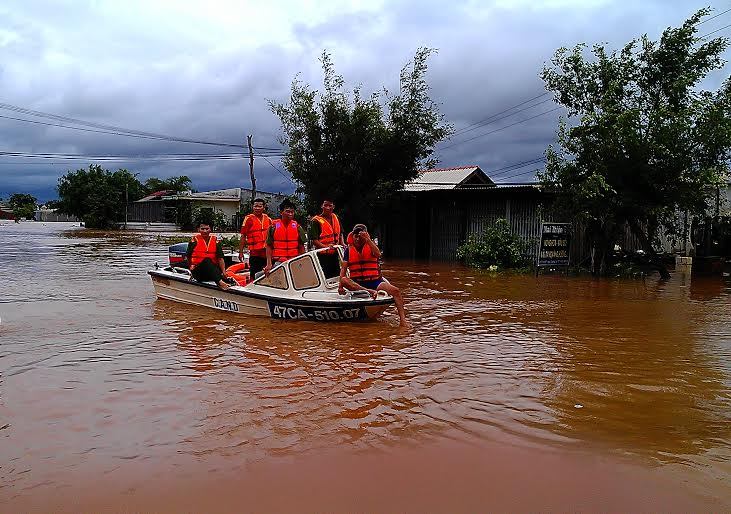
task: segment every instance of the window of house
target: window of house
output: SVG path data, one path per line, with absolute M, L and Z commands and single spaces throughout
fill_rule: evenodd
M 287 282 L 285 270 L 283 266 L 279 266 L 270 273 L 269 276 L 266 276 L 257 281 L 256 284 L 258 285 L 270 287 L 278 289 L 288 289 L 288 284 Z
M 318 276 L 311 257 L 309 255 L 292 261 L 289 265 L 294 288 L 298 290 L 314 288 L 320 286 L 320 280 Z

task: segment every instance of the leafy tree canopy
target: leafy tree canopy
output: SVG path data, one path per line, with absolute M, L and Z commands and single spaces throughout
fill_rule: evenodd
M 92 164 L 88 169 L 80 169 L 68 172 L 59 179 L 57 189 L 59 194 L 58 211 L 74 216 L 84 221 L 86 226 L 92 228 L 107 228 L 116 223 L 124 220 L 125 204 L 125 190 L 127 190 L 129 201 L 133 201 L 142 197 L 145 192 L 142 185 L 133 173 L 125 169 L 120 169 L 114 172 L 104 169 L 100 166 Z
M 324 198 L 333 200 L 346 223 L 378 221 L 404 183 L 416 177 L 419 167 L 434 165 L 432 157 L 434 145 L 451 133 L 451 126 L 445 123 L 441 113 L 429 96 L 429 87 L 426 81 L 427 60 L 434 50 L 421 47 L 416 53 L 412 62 L 401 70 L 399 92 L 393 95 L 387 91 L 364 96 L 359 86 L 349 95 L 344 89 L 344 79 L 337 74 L 329 54 L 324 51 L 321 58 L 323 73 L 323 92 L 316 91 L 294 78 L 288 104 L 269 101 L 272 112 L 279 117 L 284 135 L 281 140 L 288 148 L 283 162 L 298 184 L 298 192 L 304 195 L 305 207 L 311 213 L 317 213 Z
M 37 199 L 33 196 L 29 194 L 15 193 L 10 196 L 8 202 L 13 211 L 14 218 L 33 218 L 37 203 Z
M 125 200 L 133 202 L 148 194 L 163 190 L 178 192 L 190 189 L 191 181 L 188 176 L 176 176 L 166 179 L 152 177 L 141 183 L 135 174 L 125 169 L 120 169 L 114 172 L 92 164 L 89 168 L 70 171 L 59 179 L 57 189 L 60 197 L 55 206 L 60 212 L 72 215 L 84 221 L 86 226 L 92 228 L 107 228 L 124 220 Z
M 666 28 L 659 41 L 652 41 L 646 36 L 631 41 L 619 51 L 609 51 L 602 45 L 595 45 L 589 57 L 583 44 L 571 49 L 561 48 L 541 73 L 547 89 L 554 92 L 556 100 L 567 108 L 573 123 L 561 122 L 558 131 L 558 148 L 548 148 L 546 170 L 539 178 L 558 193 L 558 206 L 570 215 L 586 222 L 599 255 L 607 255 L 622 228 L 628 223 L 649 254 L 655 254 L 651 243 L 661 227 L 673 232 L 679 211 L 703 212 L 714 186 L 726 177 L 731 145 L 731 82 L 727 79 L 717 91 L 703 90 L 702 83 L 711 71 L 723 68 L 725 63 L 720 56 L 730 43 L 726 38 L 705 40 L 698 35 L 698 25 L 711 11 L 703 8 L 677 28 Z M 607 270 L 607 259 L 596 260 L 595 271 Z
M 177 193 L 180 192 L 190 190 L 192 184 L 191 180 L 188 176 L 182 175 L 184 176 L 176 176 L 165 179 L 161 179 L 154 177 L 149 178 L 144 182 L 143 187 L 147 195 L 158 191 L 169 191 Z

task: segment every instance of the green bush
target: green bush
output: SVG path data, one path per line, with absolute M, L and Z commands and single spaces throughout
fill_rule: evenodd
M 219 240 L 222 247 L 227 249 L 230 248 L 237 251 L 239 247 L 241 239 L 241 235 L 233 235 L 229 237 L 220 237 Z
M 499 219 L 481 234 L 470 234 L 465 242 L 457 250 L 457 256 L 470 266 L 478 268 L 514 268 L 528 265 L 526 255 L 530 250 L 531 243 L 520 239 L 517 235 L 511 232 L 508 221 L 504 219 Z
M 194 207 L 191 212 L 191 216 L 193 223 L 193 229 L 197 229 L 200 223 L 206 223 L 210 225 L 214 231 L 224 231 L 229 228 L 231 223 L 230 221 L 223 211 L 209 207 Z

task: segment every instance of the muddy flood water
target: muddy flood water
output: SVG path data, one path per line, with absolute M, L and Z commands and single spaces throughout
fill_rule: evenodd
M 393 308 L 377 322 L 326 324 L 243 318 L 230 313 L 156 300 L 146 271 L 156 262 L 167 262 L 167 247 L 151 234 L 93 233 L 64 224 L 0 224 L 0 511 L 295 511 L 466 512 L 491 511 L 731 511 L 731 286 L 720 277 L 703 279 L 675 274 L 670 282 L 496 275 L 452 265 L 385 261 L 385 275 L 404 291 L 412 332 L 400 331 Z

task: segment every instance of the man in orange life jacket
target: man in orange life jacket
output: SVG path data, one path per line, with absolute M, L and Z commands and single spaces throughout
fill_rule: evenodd
M 338 276 L 340 271 L 340 264 L 337 251 L 331 247 L 335 245 L 344 245 L 343 237 L 340 223 L 338 218 L 334 212 L 334 203 L 328 199 L 322 201 L 321 210 L 321 214 L 313 217 L 309 232 L 309 238 L 316 248 L 330 248 L 330 250 L 317 253 L 324 273 L 327 278 Z
M 348 246 L 344 253 L 340 274 L 339 294 L 345 294 L 345 290 L 368 290 L 374 298 L 379 290 L 383 290 L 390 294 L 394 299 L 402 327 L 410 328 L 410 326 L 406 318 L 403 298 L 399 289 L 391 284 L 382 276 L 379 261 L 381 254 L 380 249 L 372 240 L 365 225 L 357 224 L 347 238 Z M 345 273 L 350 270 L 350 277 Z
M 208 281 L 216 282 L 223 289 L 228 289 L 229 285 L 225 280 L 225 266 L 222 247 L 217 243 L 217 239 L 215 235 L 211 235 L 211 225 L 205 222 L 200 222 L 198 229 L 199 233 L 194 236 L 188 245 L 186 256 L 192 276 L 196 280 L 201 282 Z
M 242 263 L 244 261 L 243 252 L 244 246 L 248 246 L 249 254 L 249 267 L 251 280 L 253 281 L 257 273 L 263 270 L 267 262 L 266 255 L 266 238 L 272 221 L 265 212 L 265 203 L 263 199 L 258 198 L 253 201 L 252 213 L 249 214 L 244 218 L 241 229 L 241 239 L 239 251 L 239 258 Z
M 303 228 L 294 220 L 295 208 L 294 204 L 290 200 L 286 199 L 280 205 L 280 219 L 274 220 L 269 229 L 266 242 L 266 251 L 267 265 L 263 268 L 266 275 L 271 271 L 273 263 L 283 262 L 291 258 L 304 253 L 304 245 L 306 240 L 306 236 Z

